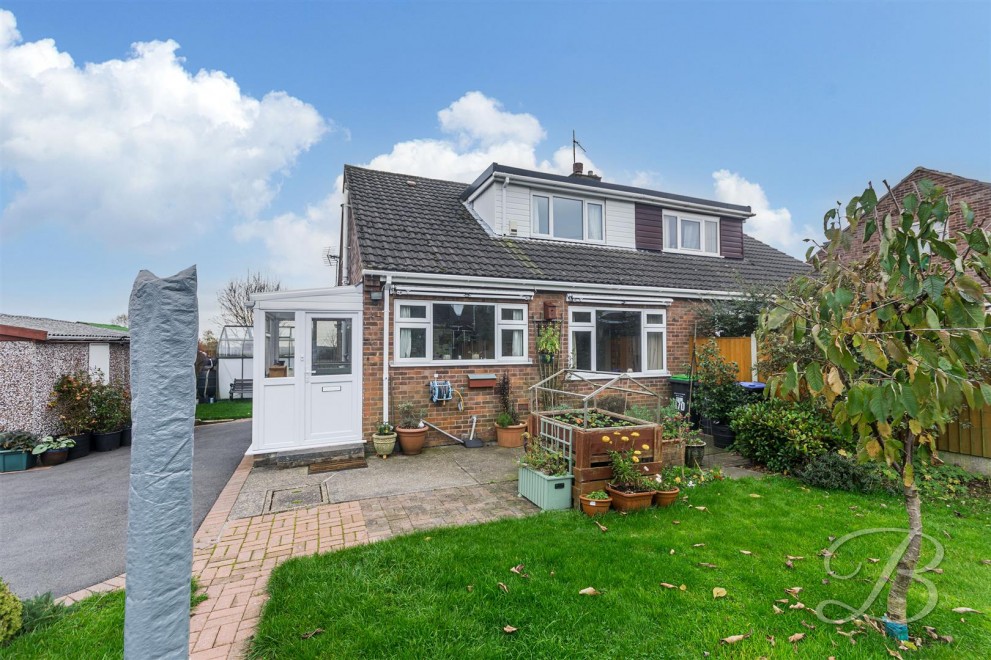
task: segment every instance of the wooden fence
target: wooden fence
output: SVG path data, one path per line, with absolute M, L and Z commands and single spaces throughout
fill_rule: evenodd
M 700 337 L 696 340 L 692 340 L 691 347 L 694 351 L 696 345 L 700 347 L 713 340 L 715 341 L 724 360 L 737 363 L 738 368 L 737 381 L 748 381 L 757 380 L 754 373 L 754 345 L 751 337 L 729 337 L 707 338 Z
M 938 450 L 951 452 L 978 457 L 991 458 L 991 405 L 982 409 L 971 409 L 965 408 L 961 413 L 959 421 L 948 426 L 947 432 L 936 441 Z

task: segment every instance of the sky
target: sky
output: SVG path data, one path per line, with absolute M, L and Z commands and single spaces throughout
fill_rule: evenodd
M 219 328 L 216 291 L 230 278 L 261 270 L 291 288 L 330 286 L 334 274 L 321 260 L 323 249 L 337 244 L 344 163 L 468 182 L 492 162 L 569 173 L 572 129 L 588 152 L 580 159 L 610 181 L 752 206 L 747 232 L 795 256 L 805 255 L 804 237 L 820 237 L 824 212 L 886 178 L 892 185 L 919 165 L 991 182 L 991 2 L 693 2 L 689 3 L 481 2 L 104 2 L 5 2 L 0 10 L 0 312 L 104 323 L 126 310 L 132 281 L 141 268 L 168 276 L 192 264 L 198 265 L 201 329 Z

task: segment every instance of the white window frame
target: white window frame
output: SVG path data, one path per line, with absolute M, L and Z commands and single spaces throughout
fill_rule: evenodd
M 561 195 L 543 191 L 533 191 L 531 195 L 531 236 L 569 242 L 586 242 L 596 244 L 605 244 L 607 240 L 606 204 L 604 199 L 590 199 L 569 195 Z M 582 202 L 582 239 L 573 239 L 556 237 L 554 233 L 554 198 L 565 199 Z M 588 207 L 591 203 L 598 206 L 602 209 L 602 239 L 589 239 L 589 226 Z M 539 233 L 536 215 L 536 205 L 534 201 L 536 197 L 548 199 L 548 227 L 549 233 Z
M 721 257 L 721 222 L 719 217 L 685 213 L 680 211 L 662 210 L 663 242 L 663 251 L 667 252 L 716 257 Z M 688 248 L 684 247 L 682 241 L 683 234 L 682 223 L 686 220 L 700 223 L 700 249 Z M 677 230 L 677 248 L 668 247 L 668 229 L 665 221 L 667 217 L 674 217 Z M 715 223 L 716 252 L 705 251 L 706 237 L 709 229 L 707 223 Z
M 529 364 L 528 304 L 497 303 L 473 300 L 430 300 L 397 298 L 394 304 L 393 327 L 393 359 L 391 363 L 398 366 L 409 365 L 422 365 L 437 366 L 446 365 Z M 445 304 L 484 305 L 493 307 L 495 328 L 494 339 L 495 359 L 468 360 L 442 359 L 433 355 L 433 308 L 434 304 Z M 426 328 L 426 356 L 422 358 L 400 358 L 400 336 L 402 328 Z M 502 356 L 502 329 L 518 329 L 523 331 L 524 356 Z M 401 306 L 421 306 L 426 308 L 426 318 L 400 318 L 400 310 Z M 516 309 L 522 311 L 522 320 L 502 321 L 502 313 L 503 309 Z
M 666 327 L 667 309 L 649 308 L 632 309 L 625 307 L 606 307 L 568 306 L 569 350 L 574 357 L 575 338 L 574 332 L 591 332 L 591 371 L 595 371 L 597 363 L 596 346 L 596 311 L 639 311 L 641 315 L 641 363 L 639 371 L 635 372 L 634 376 L 666 376 L 670 375 L 668 368 L 668 335 Z M 663 365 L 661 370 L 647 370 L 647 337 L 649 333 L 659 333 L 663 335 Z M 574 312 L 590 312 L 590 322 L 574 322 Z M 662 315 L 662 324 L 647 324 L 647 315 Z M 609 378 L 604 374 L 601 378 Z M 571 365 L 577 369 L 577 364 Z

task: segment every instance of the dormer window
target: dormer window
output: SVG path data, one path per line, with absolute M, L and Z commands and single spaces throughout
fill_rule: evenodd
M 670 251 L 719 256 L 720 252 L 719 242 L 720 236 L 719 218 L 705 216 L 691 215 L 680 213 L 664 212 L 663 217 L 663 225 L 664 247 L 665 251 Z
M 535 194 L 532 198 L 532 235 L 577 241 L 604 242 L 605 219 L 603 202 L 597 201 L 588 201 L 576 198 L 555 195 Z

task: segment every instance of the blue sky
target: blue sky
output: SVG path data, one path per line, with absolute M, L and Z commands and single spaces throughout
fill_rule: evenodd
M 294 288 L 329 284 L 330 273 L 319 266 L 319 248 L 336 242 L 338 178 L 344 163 L 363 164 L 445 178 L 472 179 L 487 159 L 553 170 L 569 166 L 572 128 L 589 151 L 585 159 L 610 180 L 753 205 L 758 214 L 749 231 L 795 255 L 805 252 L 799 238 L 819 232 L 823 211 L 859 192 L 869 180 L 895 182 L 920 165 L 991 181 L 991 3 L 528 3 L 91 3 L 7 2 L 0 30 L 3 52 L 0 70 L 0 196 L 0 307 L 4 312 L 103 321 L 125 310 L 132 279 L 141 267 L 168 275 L 194 262 L 200 267 L 203 327 L 215 316 L 214 291 L 228 278 L 251 269 L 269 271 Z M 171 41 L 179 48 L 143 46 L 132 52 L 132 44 Z

